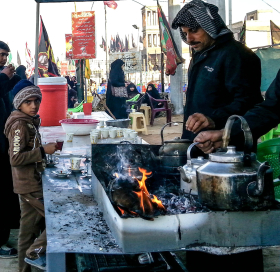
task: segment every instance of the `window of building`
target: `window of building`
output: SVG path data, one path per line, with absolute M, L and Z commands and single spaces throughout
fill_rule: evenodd
M 150 34 L 148 34 L 148 47 L 152 47 L 152 35 Z
M 151 13 L 149 10 L 147 13 L 147 25 L 151 25 Z
M 157 12 L 155 11 L 153 11 L 153 25 L 157 25 Z
M 157 34 L 153 34 L 153 43 L 154 47 L 157 47 Z

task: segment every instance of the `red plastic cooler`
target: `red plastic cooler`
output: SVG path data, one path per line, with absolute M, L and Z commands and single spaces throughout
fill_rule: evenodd
M 38 86 L 41 90 L 42 94 L 42 101 L 40 107 L 39 113 L 42 120 L 41 126 L 60 126 L 59 120 L 66 119 L 66 114 L 68 106 L 68 95 L 67 80 L 63 77 L 50 77 L 46 78 L 38 78 Z

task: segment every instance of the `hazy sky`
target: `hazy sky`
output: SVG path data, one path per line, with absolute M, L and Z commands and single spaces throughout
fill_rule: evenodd
M 35 26 L 36 4 L 35 0 L 1 0 L 1 13 L 0 40 L 8 42 L 13 55 L 13 62 L 16 63 L 16 51 L 18 50 L 23 64 L 25 62 L 25 43 L 27 42 L 33 56 L 35 52 Z M 49 36 L 55 57 L 63 58 L 65 54 L 65 34 L 71 33 L 71 12 L 75 11 L 73 2 L 66 3 L 40 4 L 40 13 L 42 17 Z M 126 1 L 118 1 L 118 8 L 115 10 L 107 8 L 108 29 L 109 37 L 118 33 L 122 38 L 126 34 L 133 34 L 136 41 L 138 31 L 131 26 L 135 24 L 142 27 L 141 10 L 142 6 L 131 0 Z M 271 9 L 265 2 L 276 8 L 280 13 L 280 0 L 232 0 L 233 22 L 242 21 L 246 13 L 258 9 Z M 96 40 L 97 58 L 101 60 L 105 56 L 103 50 L 99 46 L 101 43 L 101 38 L 105 36 L 104 17 L 104 5 L 102 1 L 98 1 L 92 6 L 93 2 L 76 3 L 77 11 L 87 11 L 92 10 L 96 12 Z M 144 5 L 156 5 L 156 1 L 150 0 L 136 0 Z M 167 9 L 168 1 L 159 1 L 167 16 Z

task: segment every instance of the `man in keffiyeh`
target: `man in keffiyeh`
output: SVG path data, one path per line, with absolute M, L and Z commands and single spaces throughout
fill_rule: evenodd
M 185 5 L 177 14 L 172 23 L 172 29 L 179 29 L 183 41 L 189 45 L 193 54 L 188 73 L 188 88 L 186 94 L 186 103 L 184 113 L 184 121 L 186 124 L 183 129 L 183 133 L 182 138 L 186 139 L 193 140 L 200 131 L 211 129 L 220 129 L 224 128 L 227 118 L 234 114 L 242 115 L 256 104 L 262 102 L 262 98 L 260 90 L 261 76 L 261 66 L 259 58 L 248 48 L 234 39 L 233 34 L 227 27 L 218 13 L 218 7 L 200 0 L 193 0 Z

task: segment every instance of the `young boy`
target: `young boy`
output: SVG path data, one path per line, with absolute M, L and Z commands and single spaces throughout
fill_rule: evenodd
M 44 228 L 44 210 L 42 184 L 41 173 L 44 169 L 43 161 L 44 162 L 45 154 L 53 154 L 56 150 L 56 143 L 52 143 L 42 146 L 41 137 L 39 133 L 40 119 L 38 113 L 42 97 L 40 89 L 32 83 L 27 80 L 22 80 L 15 85 L 12 91 L 14 96 L 13 103 L 16 110 L 12 112 L 7 121 L 5 127 L 5 134 L 9 141 L 9 155 L 12 168 L 14 192 L 19 195 L 21 214 L 18 244 L 19 272 L 31 272 L 30 264 L 46 271 L 46 257 L 45 253 L 46 247 L 46 233 L 45 229 L 40 235 L 41 230 Z

